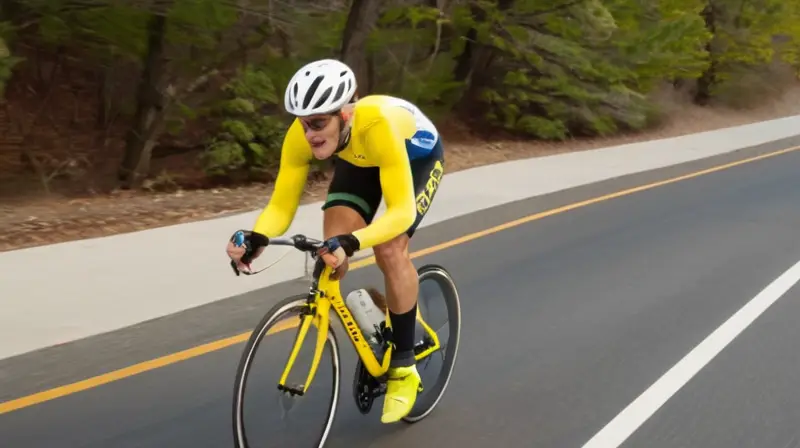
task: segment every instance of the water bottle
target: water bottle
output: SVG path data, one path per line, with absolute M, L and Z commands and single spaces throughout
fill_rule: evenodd
M 374 349 L 380 347 L 380 339 L 381 325 L 385 320 L 385 315 L 381 310 L 373 301 L 368 291 L 364 289 L 357 289 L 350 292 L 345 299 L 345 303 L 353 316 L 367 342 L 371 345 Z

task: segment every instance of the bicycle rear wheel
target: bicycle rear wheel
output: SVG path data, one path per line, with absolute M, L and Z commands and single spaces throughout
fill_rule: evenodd
M 305 295 L 286 298 L 270 309 L 255 328 L 245 346 L 239 362 L 235 380 L 233 404 L 233 420 L 234 446 L 238 448 L 252 448 L 248 441 L 244 420 L 244 410 L 246 385 L 256 352 L 264 338 L 272 329 L 276 332 L 281 331 L 279 320 L 292 315 L 300 315 L 308 309 Z M 323 356 L 328 352 L 330 356 L 332 372 L 331 384 L 333 388 L 332 395 L 326 409 L 327 413 L 322 429 L 314 445 L 319 448 L 323 447 L 330 433 L 338 402 L 341 375 L 340 368 L 340 358 L 338 342 L 331 326 L 329 326 Z M 308 334 L 304 340 L 304 345 L 308 343 L 315 344 L 315 339 Z M 319 371 L 314 380 L 314 384 L 318 384 L 325 379 L 320 376 Z M 285 367 L 281 363 L 280 367 L 281 371 Z M 303 371 L 304 378 L 308 371 Z M 314 388 L 309 388 L 304 394 L 308 392 Z M 277 381 L 272 387 L 277 387 Z
M 441 344 L 440 348 L 417 362 L 418 369 L 422 375 L 426 365 L 434 358 L 441 359 L 442 367 L 435 379 L 432 388 L 425 384 L 425 390 L 420 393 L 414 406 L 411 411 L 403 420 L 408 423 L 414 423 L 421 420 L 431 413 L 441 400 L 450 381 L 455 364 L 460 339 L 461 319 L 460 301 L 455 284 L 450 275 L 443 267 L 433 264 L 427 264 L 418 269 L 418 275 L 420 286 L 420 298 L 418 305 L 422 317 L 429 326 L 436 332 Z M 449 328 L 441 333 L 438 325 L 430 320 L 433 317 L 425 313 L 431 309 L 422 301 L 423 291 L 423 283 L 427 281 L 432 281 L 439 291 L 440 298 L 435 300 L 442 300 L 448 321 Z M 448 336 L 445 343 L 443 336 Z

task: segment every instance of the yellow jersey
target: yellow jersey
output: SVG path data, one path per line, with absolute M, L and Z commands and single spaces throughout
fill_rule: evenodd
M 438 141 L 439 135 L 433 123 L 414 105 L 401 99 L 383 95 L 370 95 L 355 102 L 349 143 L 336 156 L 356 166 L 379 168 L 382 193 L 387 206 L 386 213 L 379 217 L 366 227 L 352 233 L 360 241 L 360 249 L 366 249 L 381 244 L 405 232 L 416 220 L 416 207 L 410 160 L 427 155 Z M 305 187 L 310 164 L 313 155 L 301 123 L 296 119 L 289 128 L 283 142 L 279 169 L 273 194 L 269 202 L 258 218 L 253 230 L 268 237 L 276 237 L 285 233 L 294 217 Z

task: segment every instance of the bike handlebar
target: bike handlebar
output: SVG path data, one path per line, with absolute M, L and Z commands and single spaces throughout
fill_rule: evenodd
M 310 253 L 314 256 L 321 247 L 325 243 L 322 241 L 307 237 L 301 234 L 296 234 L 289 237 L 283 237 L 269 238 L 267 246 L 291 246 L 302 252 Z M 241 271 L 238 269 L 235 261 L 231 260 L 230 264 L 237 276 L 243 273 L 247 275 L 251 275 L 262 271 L 253 272 Z M 248 266 L 250 262 L 250 249 L 248 252 L 242 259 Z
M 290 237 L 280 237 L 268 239 L 268 246 L 276 245 L 277 246 L 291 246 L 303 252 L 315 252 L 323 246 L 323 242 L 306 236 L 301 234 L 297 234 Z

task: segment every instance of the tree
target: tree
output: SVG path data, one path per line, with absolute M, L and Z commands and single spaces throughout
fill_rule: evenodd
M 164 91 L 166 82 L 166 51 L 167 17 L 162 13 L 153 12 L 149 20 L 148 29 L 147 51 L 136 95 L 136 111 L 133 123 L 129 130 L 126 142 L 125 153 L 120 169 L 120 180 L 125 187 L 138 186 L 148 173 L 150 159 L 156 138 L 162 133 L 165 122 L 163 115 L 168 107 L 167 96 Z
M 273 35 L 263 27 L 268 24 L 268 17 L 262 17 L 243 27 L 232 26 L 241 22 L 237 8 L 214 1 L 176 0 L 159 4 L 159 9 L 151 9 L 148 27 L 147 50 L 137 93 L 135 118 L 126 142 L 125 156 L 120 167 L 119 176 L 123 187 L 137 187 L 149 173 L 149 165 L 155 145 L 167 126 L 168 121 L 181 111 L 181 106 L 191 102 L 191 96 L 215 78 L 230 77 L 245 62 L 252 51 L 261 48 Z
M 47 104 L 53 80 L 44 73 L 81 77 L 80 83 L 95 82 L 96 130 L 105 141 L 113 123 L 124 125 L 125 145 L 117 175 L 123 187 L 137 187 L 151 173 L 152 159 L 168 151 L 201 151 L 200 160 L 208 175 L 267 179 L 278 158 L 281 137 L 288 119 L 282 112 L 280 97 L 288 79 L 298 67 L 316 58 L 338 57 L 353 67 L 360 85 L 359 94 L 382 93 L 397 95 L 419 104 L 430 116 L 478 120 L 479 129 L 504 130 L 537 139 L 562 139 L 637 130 L 653 125 L 660 107 L 651 94 L 664 86 L 696 84 L 695 100 L 706 105 L 734 91 L 736 97 L 767 97 L 761 93 L 782 84 L 769 76 L 790 71 L 793 84 L 800 69 L 800 2 L 773 0 L 367 0 L 321 2 L 312 0 L 139 0 L 119 3 L 108 0 L 1 0 L 0 7 L 0 39 L 14 37 L 12 42 L 0 40 L 0 89 L 8 75 L 37 78 L 17 84 L 19 91 L 37 90 L 41 104 L 18 116 L 33 117 L 42 109 L 49 115 L 34 124 L 46 127 L 51 111 L 78 106 Z M 74 65 L 68 70 L 48 69 L 65 61 Z M 24 65 L 9 54 L 26 56 Z
M 371 79 L 367 51 L 367 42 L 370 34 L 374 29 L 380 13 L 381 0 L 353 0 L 342 37 L 340 59 L 351 67 L 356 75 L 356 79 L 359 85 L 359 93 L 362 97 L 370 92 Z
M 650 110 L 645 95 L 658 79 L 668 76 L 693 76 L 702 66 L 704 29 L 688 1 L 676 9 L 676 0 L 658 2 L 565 0 L 555 4 L 541 0 L 474 2 L 460 11 L 459 21 L 468 26 L 467 36 L 473 36 L 481 49 L 472 53 L 477 44 L 466 46 L 461 54 L 456 76 L 465 76 L 465 54 L 471 54 L 471 93 L 488 107 L 490 121 L 510 130 L 521 131 L 542 138 L 563 139 L 570 135 L 608 134 L 623 129 L 640 129 L 648 124 Z
M 5 83 L 10 79 L 14 65 L 20 62 L 20 59 L 12 57 L 11 53 L 2 35 L 0 34 L 0 101 L 2 101 L 5 88 Z M 4 26 L 4 24 L 0 22 L 0 33 L 1 33 Z
M 745 72 L 757 70 L 777 59 L 792 64 L 797 64 L 797 49 L 800 42 L 800 4 L 793 1 L 769 0 L 743 0 L 734 3 L 720 0 L 707 0 L 701 14 L 708 30 L 713 36 L 713 40 L 708 43 L 710 62 L 707 69 L 699 79 L 695 99 L 700 104 L 707 104 L 713 96 L 715 89 Z M 776 39 L 780 37 L 784 38 L 781 46 Z

